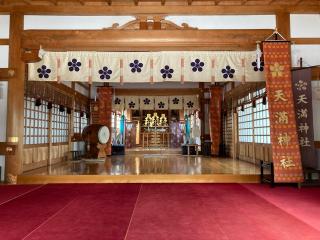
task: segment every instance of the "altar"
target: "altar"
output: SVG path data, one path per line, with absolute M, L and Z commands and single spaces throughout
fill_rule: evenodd
M 153 115 L 149 114 L 147 114 L 144 120 L 144 124 L 142 128 L 142 146 L 148 148 L 152 147 L 161 148 L 165 147 L 169 148 L 170 146 L 170 128 L 168 124 L 167 123 L 167 119 L 165 115 L 166 114 L 161 114 L 159 117 L 157 112 L 154 112 Z
M 155 147 L 164 148 L 169 148 L 170 146 L 170 136 L 169 127 L 163 127 L 159 128 L 155 127 L 147 128 L 146 127 L 142 133 L 142 147 L 145 148 Z

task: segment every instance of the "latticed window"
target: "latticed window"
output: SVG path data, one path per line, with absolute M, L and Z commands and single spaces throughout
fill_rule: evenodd
M 265 103 L 263 103 L 263 98 L 261 97 L 265 93 L 265 89 L 261 89 L 252 93 L 252 99 L 256 99 L 254 108 L 253 106 L 250 95 L 246 96 L 237 103 L 246 102 L 237 108 L 238 114 L 238 124 L 239 138 L 239 142 L 250 142 L 270 144 L 270 126 L 268 106 L 267 97 Z
M 267 101 L 265 105 L 262 103 L 263 99 L 261 98 L 256 100 L 256 108 L 253 108 L 254 118 L 254 142 L 257 143 L 270 143 L 270 125 L 269 116 L 268 105 Z
M 66 111 L 60 111 L 59 106 L 60 105 L 53 104 L 52 113 L 52 143 L 64 143 L 68 142 L 68 131 L 69 119 L 68 115 Z
M 36 99 L 29 97 L 25 97 L 24 100 L 24 144 L 28 145 L 29 144 L 48 144 L 49 126 L 48 121 L 49 111 L 47 108 L 47 102 L 42 100 L 40 106 L 35 106 Z
M 81 125 L 81 121 L 80 112 L 76 111 L 74 111 L 73 119 L 74 123 L 73 128 L 74 126 L 74 133 L 80 133 Z
M 249 103 L 242 106 L 238 107 L 238 124 L 239 138 L 239 142 L 252 142 L 253 140 L 253 133 L 252 114 L 252 103 Z

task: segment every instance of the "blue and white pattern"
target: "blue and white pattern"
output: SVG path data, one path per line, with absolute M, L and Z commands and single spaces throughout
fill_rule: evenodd
M 37 70 L 39 78 L 43 78 L 48 79 L 50 75 L 51 71 L 51 69 L 47 68 L 47 66 L 46 65 L 42 65 L 40 69 L 39 67 Z
M 221 71 L 223 75 L 223 78 L 227 79 L 230 78 L 230 79 L 234 78 L 235 71 L 236 70 L 232 68 L 228 65 L 223 69 Z
M 191 65 L 193 73 L 194 72 L 198 72 L 196 71 L 201 72 L 202 72 L 205 64 L 201 60 L 197 58 L 197 60 L 196 58 L 193 62 L 192 61 L 190 65 Z
M 265 81 L 263 72 L 264 68 L 264 63 L 258 68 L 256 61 L 256 55 L 255 51 L 247 52 L 216 52 L 193 51 L 189 52 L 45 52 L 41 61 L 29 64 L 28 79 L 34 81 L 62 81 L 101 82 L 101 81 L 130 83 L 139 82 L 143 83 L 156 82 L 205 82 L 244 81 L 248 82 Z
M 160 72 L 162 74 L 162 78 L 164 79 L 168 78 L 171 79 L 173 75 L 174 71 L 174 70 L 167 65 L 165 65 L 164 68 L 161 69 Z
M 140 61 L 136 59 L 131 63 L 129 64 L 132 73 L 137 73 L 135 72 L 139 73 L 141 72 L 143 67 L 143 63 L 139 62 Z
M 72 59 L 72 60 L 68 62 L 69 71 L 72 71 L 70 72 L 74 71 L 79 72 L 80 70 L 81 65 L 82 65 L 80 61 L 79 61 L 75 58 Z
M 104 68 L 100 69 L 98 73 L 99 73 L 100 77 L 101 80 L 105 80 L 103 79 L 109 80 L 110 78 L 111 73 L 112 75 L 112 70 L 105 66 L 106 67 L 102 67 Z

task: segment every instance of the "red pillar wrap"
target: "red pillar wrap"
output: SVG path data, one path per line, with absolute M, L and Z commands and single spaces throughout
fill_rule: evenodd
M 209 90 L 211 91 L 210 108 L 210 119 L 211 139 L 212 143 L 211 147 L 211 151 L 212 155 L 218 155 L 219 153 L 219 148 L 221 141 L 221 118 L 222 98 L 222 88 L 218 86 L 214 86 Z
M 111 126 L 112 106 L 112 96 L 113 92 L 111 87 L 98 87 L 97 91 L 98 93 L 98 102 L 99 110 L 98 114 L 99 124 L 106 125 L 109 129 L 111 135 Z M 111 136 L 105 148 L 107 155 L 111 155 Z
M 295 115 L 294 102 L 292 88 L 291 69 L 290 42 L 264 42 L 263 45 L 264 59 L 266 68 L 266 82 L 268 98 L 271 133 L 272 155 L 274 166 L 275 182 L 303 182 L 303 176 L 297 131 Z

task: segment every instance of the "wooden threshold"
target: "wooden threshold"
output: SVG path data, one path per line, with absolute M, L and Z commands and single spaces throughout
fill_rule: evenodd
M 169 175 L 127 175 L 123 176 L 95 175 L 39 175 L 19 175 L 17 181 L 18 184 L 37 184 L 60 183 L 260 183 L 260 175 L 245 175 L 223 174 L 190 175 L 174 174 Z

